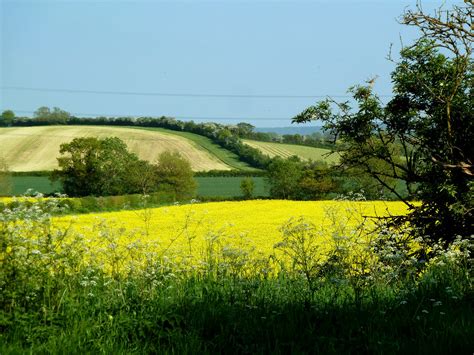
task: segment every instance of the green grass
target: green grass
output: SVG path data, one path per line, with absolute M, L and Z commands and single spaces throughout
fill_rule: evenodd
M 299 145 L 267 142 L 256 141 L 252 140 L 244 140 L 244 143 L 258 149 L 263 153 L 271 157 L 278 156 L 285 158 L 288 158 L 295 155 L 305 160 L 324 161 L 330 164 L 335 164 L 340 160 L 336 154 L 327 155 L 331 150 L 320 148 Z
M 238 197 L 242 195 L 240 188 L 240 183 L 243 178 L 241 177 L 195 177 L 198 184 L 197 195 L 203 197 Z M 11 194 L 16 196 L 24 194 L 30 188 L 41 193 L 48 194 L 60 190 L 60 183 L 56 182 L 52 184 L 47 176 L 12 176 L 12 189 Z M 255 184 L 254 196 L 268 196 L 268 192 L 265 188 L 265 182 L 263 177 L 253 177 Z
M 133 128 L 144 130 L 155 131 L 163 133 L 172 134 L 180 136 L 189 139 L 201 148 L 207 151 L 215 156 L 224 163 L 228 165 L 234 169 L 241 170 L 251 171 L 258 170 L 239 160 L 238 155 L 212 142 L 209 138 L 196 134 L 188 132 L 177 131 L 160 128 L 135 127 Z
M 61 189 L 61 185 L 59 182 L 51 183 L 48 177 L 44 176 L 14 176 L 11 178 L 12 184 L 11 195 L 18 196 L 23 194 L 29 189 L 34 189 L 32 190 L 45 194 L 53 193 Z
M 140 279 L 116 280 L 99 278 L 95 287 L 81 287 L 79 278 L 75 276 L 66 285 L 46 291 L 46 299 L 30 307 L 28 311 L 13 315 L 7 312 L 3 316 L 8 325 L 0 339 L 1 354 L 36 353 L 138 353 L 187 353 L 202 354 L 207 353 L 338 354 L 345 353 L 454 354 L 471 354 L 473 347 L 472 319 L 474 315 L 467 299 L 447 303 L 444 316 L 422 313 L 415 308 L 419 306 L 431 308 L 429 298 L 440 295 L 427 292 L 409 296 L 410 305 L 400 306 L 403 299 L 380 293 L 378 301 L 365 301 L 361 308 L 355 307 L 348 299 L 336 301 L 330 299 L 331 289 L 322 290 L 317 299 L 307 302 L 297 297 L 298 285 L 289 281 L 242 280 L 233 282 L 230 278 L 217 281 L 210 279 L 190 279 L 177 282 L 164 281 L 160 287 L 152 287 Z
M 197 177 L 198 186 L 197 195 L 203 197 L 238 197 L 243 195 L 240 189 L 240 184 L 243 178 L 241 177 Z M 253 177 L 254 183 L 255 183 L 254 196 L 267 197 L 269 193 L 265 185 L 265 179 L 262 177 Z
M 221 277 L 181 277 L 157 267 L 155 276 L 127 277 L 113 279 L 92 271 L 65 276 L 45 277 L 41 286 L 31 291 L 34 303 L 19 294 L 11 304 L 5 304 L 0 311 L 0 354 L 36 353 L 121 353 L 183 353 L 205 354 L 220 353 L 325 354 L 358 353 L 471 354 L 474 347 L 473 326 L 474 313 L 468 294 L 461 292 L 455 300 L 442 289 L 455 289 L 459 285 L 454 282 L 441 283 L 426 289 L 427 281 L 419 285 L 386 285 L 382 288 L 366 288 L 361 304 L 355 305 L 350 286 L 324 284 L 311 297 L 301 280 L 283 277 L 274 280 Z M 28 291 L 30 281 L 25 280 L 23 288 Z M 443 303 L 438 307 L 433 307 L 433 300 Z

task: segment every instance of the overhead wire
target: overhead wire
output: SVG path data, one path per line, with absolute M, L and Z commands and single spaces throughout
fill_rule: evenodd
M 113 91 L 73 89 L 46 88 L 15 86 L 0 86 L 1 90 L 25 91 L 48 92 L 52 92 L 72 94 L 118 95 L 123 96 L 141 96 L 174 97 L 203 98 L 238 98 L 261 99 L 310 99 L 308 98 L 318 99 L 331 97 L 332 98 L 352 98 L 352 95 L 281 95 L 259 94 L 225 94 L 207 93 L 203 94 L 199 93 L 182 93 L 158 92 Z M 124 114 L 85 113 L 73 112 L 72 115 L 77 116 L 104 117 L 171 117 L 186 120 L 232 120 L 236 121 L 241 120 L 271 120 L 276 121 L 291 120 L 291 117 L 253 117 L 250 115 L 246 117 L 230 117 L 214 115 L 212 116 L 172 115 L 162 115 Z M 13 110 L 16 112 L 34 114 L 34 111 L 24 110 Z M 392 95 L 377 95 L 381 98 L 385 98 L 392 97 Z
M 34 87 L 10 86 L 1 86 L 0 88 L 4 90 L 27 91 L 69 93 L 74 94 L 74 93 L 87 94 L 111 95 L 134 96 L 152 96 L 175 97 L 207 98 L 239 98 L 272 99 L 296 99 L 319 98 L 331 97 L 338 98 L 352 98 L 352 95 L 313 95 L 309 94 L 301 95 L 284 95 L 262 94 L 228 94 L 206 93 L 182 93 L 160 92 L 146 92 L 124 91 L 85 90 L 79 89 L 40 88 Z M 380 97 L 390 97 L 393 95 L 377 95 Z
M 290 120 L 292 117 L 254 117 L 250 116 L 246 117 L 222 117 L 218 116 L 212 117 L 208 116 L 204 116 L 168 115 L 160 115 L 134 114 L 115 114 L 93 113 L 88 113 L 68 112 L 72 115 L 77 117 L 81 116 L 100 117 L 135 117 L 133 118 L 143 117 L 158 118 L 163 117 L 180 119 L 189 120 Z M 34 114 L 36 111 L 26 110 L 19 110 L 11 109 L 16 113 L 25 113 Z

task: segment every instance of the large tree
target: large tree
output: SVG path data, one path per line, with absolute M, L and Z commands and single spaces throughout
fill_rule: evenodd
M 197 185 L 194 179 L 192 169 L 189 162 L 177 152 L 173 152 L 165 151 L 159 155 L 157 163 L 154 167 L 154 183 L 157 190 L 168 191 L 173 193 L 175 199 L 184 199 L 194 197 Z
M 267 168 L 267 174 L 266 178 L 270 189 L 270 195 L 275 198 L 288 199 L 293 199 L 298 198 L 298 194 L 300 189 L 299 184 L 301 178 L 303 174 L 303 169 L 304 165 L 298 157 L 294 156 L 287 159 L 285 159 L 278 157 L 273 158 Z
M 472 44 L 474 39 L 473 20 L 473 0 L 465 0 L 463 6 L 455 6 L 449 12 L 440 8 L 432 15 L 425 13 L 421 7 L 406 11 L 400 20 L 403 24 L 417 27 L 421 32 L 421 36 L 413 45 L 403 48 L 392 76 L 394 96 L 388 103 L 384 104 L 372 90 L 373 82 L 351 88 L 353 102 L 337 102 L 329 98 L 310 107 L 294 118 L 293 122 L 323 121 L 325 129 L 335 135 L 338 141 L 337 148 L 342 153 L 343 167 L 358 168 L 367 172 L 380 184 L 401 198 L 413 210 L 407 217 L 418 234 L 451 242 L 456 235 L 468 236 L 474 234 L 474 144 L 474 109 Z M 421 205 L 415 204 L 398 193 L 393 183 L 400 180 L 404 182 L 412 198 L 421 201 Z
M 66 194 L 73 196 L 81 196 L 94 195 L 98 196 L 111 195 L 118 195 L 126 193 L 137 192 L 141 188 L 131 183 L 133 176 L 130 172 L 130 168 L 138 165 L 139 160 L 136 155 L 128 151 L 126 144 L 118 138 L 114 137 L 101 139 L 90 137 L 83 137 L 81 138 L 76 138 L 69 143 L 62 144 L 60 148 L 60 152 L 63 156 L 58 158 L 59 169 L 53 172 L 53 177 L 61 181 Z

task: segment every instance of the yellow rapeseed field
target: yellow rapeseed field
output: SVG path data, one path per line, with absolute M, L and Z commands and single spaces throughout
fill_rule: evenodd
M 242 251 L 261 258 L 267 258 L 274 253 L 274 245 L 282 240 L 282 227 L 291 218 L 297 219 L 303 215 L 305 221 L 312 223 L 319 233 L 318 242 L 324 245 L 334 234 L 343 235 L 360 236 L 353 230 L 368 216 L 381 216 L 405 214 L 407 210 L 404 204 L 399 202 L 367 201 L 361 202 L 339 201 L 313 201 L 256 200 L 252 201 L 203 203 L 138 210 L 90 214 L 55 218 L 54 223 L 62 227 L 70 226 L 70 230 L 83 235 L 89 248 L 100 250 L 102 258 L 114 258 L 122 264 L 129 256 L 136 260 L 145 259 L 144 255 L 137 255 L 137 253 L 152 253 L 178 260 L 201 262 L 209 257 L 211 250 L 222 255 L 223 251 Z M 103 264 L 111 262 L 104 259 Z M 370 230 L 367 225 L 365 231 Z

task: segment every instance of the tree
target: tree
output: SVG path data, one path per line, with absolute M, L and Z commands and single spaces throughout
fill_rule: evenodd
M 362 169 L 369 174 L 382 186 L 397 196 L 409 206 L 412 212 L 405 218 L 397 218 L 398 222 L 410 222 L 418 234 L 451 242 L 456 235 L 469 236 L 474 233 L 474 144 L 474 119 L 473 68 L 472 47 L 474 32 L 472 28 L 474 1 L 466 0 L 464 6 L 456 6 L 450 11 L 439 9 L 432 16 L 424 13 L 421 7 L 406 12 L 400 20 L 404 24 L 417 27 L 421 32 L 421 36 L 413 45 L 402 49 L 401 58 L 392 74 L 394 96 L 385 106 L 373 91 L 373 80 L 366 85 L 356 86 L 350 89 L 355 102 L 355 108 L 348 102 L 336 102 L 330 98 L 310 107 L 294 118 L 293 122 L 324 121 L 324 126 L 338 141 L 337 149 L 342 153 L 343 166 Z M 398 180 L 404 182 L 411 198 L 421 200 L 421 205 L 415 205 L 401 195 L 390 182 Z
M 15 113 L 11 110 L 7 110 L 3 111 L 0 117 L 0 126 L 11 126 L 15 118 Z
M 141 194 L 146 195 L 157 190 L 155 173 L 156 167 L 147 161 L 137 160 L 128 167 L 129 177 L 130 184 L 136 188 L 136 192 Z
M 337 194 L 341 188 L 335 178 L 333 171 L 326 163 L 318 162 L 313 162 L 306 165 L 303 169 L 301 177 L 298 184 L 298 198 L 305 200 L 311 200 L 324 198 L 330 193 Z
M 254 192 L 255 186 L 254 180 L 250 177 L 246 177 L 241 180 L 240 187 L 242 193 L 245 199 L 249 199 L 252 198 Z
M 255 128 L 256 127 L 248 123 L 243 122 L 236 124 L 238 131 L 237 129 L 237 134 L 239 137 L 250 138 L 253 133 Z
M 70 114 L 70 113 L 61 109 L 57 107 L 54 107 L 50 114 L 50 122 L 60 124 L 66 124 L 71 115 Z
M 71 114 L 55 106 L 52 110 L 49 107 L 43 106 L 39 108 L 34 112 L 34 117 L 36 121 L 41 122 L 53 124 L 66 124 Z
M 268 166 L 267 173 L 267 180 L 270 186 L 270 193 L 272 197 L 286 199 L 293 199 L 297 197 L 299 188 L 298 184 L 302 175 L 303 166 L 299 158 L 295 156 L 288 159 L 284 159 L 277 157 L 273 159 Z
M 45 121 L 49 119 L 51 112 L 49 108 L 50 107 L 43 106 L 41 107 L 40 107 L 34 112 L 33 117 L 38 121 Z
M 9 171 L 9 167 L 4 158 L 0 157 L 0 196 L 5 196 L 10 194 L 12 185 L 11 184 L 11 175 Z
M 58 158 L 59 169 L 53 172 L 53 178 L 61 180 L 65 193 L 71 196 L 83 196 L 94 195 L 98 196 L 115 195 L 138 192 L 141 187 L 133 184 L 133 174 L 130 174 L 129 169 L 138 165 L 139 159 L 135 154 L 128 151 L 126 144 L 117 137 L 113 137 L 101 139 L 90 137 L 81 137 L 60 146 L 60 152 L 63 156 Z
M 190 163 L 177 152 L 173 152 L 165 151 L 159 155 L 157 163 L 155 166 L 155 184 L 159 190 L 169 191 L 171 190 L 174 194 L 175 199 L 184 199 L 194 197 L 197 185 L 193 177 L 193 172 Z

